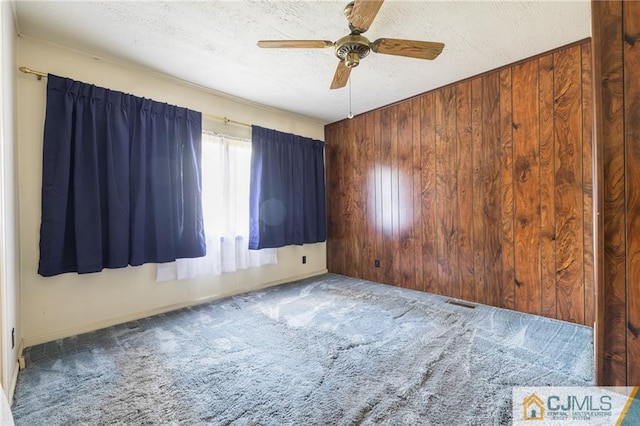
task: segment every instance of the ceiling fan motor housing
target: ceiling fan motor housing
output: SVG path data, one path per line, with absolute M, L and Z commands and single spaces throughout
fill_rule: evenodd
M 358 34 L 351 34 L 342 38 L 335 43 L 335 53 L 338 58 L 341 59 L 348 68 L 352 68 L 358 65 L 360 60 L 368 55 L 371 50 L 369 40 L 363 36 Z

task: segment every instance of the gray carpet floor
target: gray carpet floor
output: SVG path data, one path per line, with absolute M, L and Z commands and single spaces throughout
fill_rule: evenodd
M 591 328 L 480 305 L 471 309 L 447 303 L 440 296 L 329 274 L 80 335 L 25 349 L 27 368 L 19 373 L 13 408 L 16 425 L 358 425 L 493 425 L 510 424 L 512 386 L 584 386 L 593 384 L 593 345 Z

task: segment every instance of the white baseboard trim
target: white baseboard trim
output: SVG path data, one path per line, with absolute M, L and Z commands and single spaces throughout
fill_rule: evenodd
M 17 383 L 19 368 L 19 363 L 15 361 L 11 379 L 7 395 L 7 397 L 10 407 L 13 403 L 13 399 Z
M 10 405 L 14 404 L 13 403 L 13 399 L 17 383 L 18 375 L 20 369 L 19 367 L 20 365 L 18 360 L 23 356 L 24 345 L 24 341 L 22 338 L 19 343 L 17 355 L 18 359 L 14 364 L 14 367 L 12 372 L 11 379 L 7 393 L 7 398 Z
M 51 333 L 23 338 L 24 345 L 19 351 L 19 357 L 22 356 L 22 351 L 24 348 L 48 342 L 93 331 L 132 321 L 180 309 L 187 307 L 199 305 L 246 292 L 246 291 L 229 291 L 205 297 L 184 302 L 137 312 L 122 316 L 66 329 Z M 251 290 L 252 291 L 259 290 L 278 285 L 311 277 L 327 273 L 328 269 L 322 269 L 298 276 L 265 283 Z M 17 379 L 17 368 L 15 374 Z

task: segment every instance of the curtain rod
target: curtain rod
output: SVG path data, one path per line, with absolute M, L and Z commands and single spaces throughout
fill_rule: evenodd
M 201 113 L 204 117 L 221 121 L 225 124 L 235 124 L 248 127 L 252 127 L 252 125 L 244 122 L 233 120 L 223 116 L 212 115 L 212 114 Z M 47 77 L 47 74 L 43 72 L 31 69 L 27 67 L 22 66 L 18 68 L 22 72 L 26 74 L 32 74 L 36 76 L 40 80 Z
M 44 76 L 46 79 L 47 75 L 48 74 L 39 71 L 33 70 L 27 67 L 22 66 L 18 69 L 22 72 L 28 74 L 32 74 L 37 76 L 38 80 L 41 80 Z
M 239 121 L 233 120 L 226 117 L 209 114 L 205 113 L 201 113 L 203 117 L 219 120 L 223 122 L 225 123 L 223 124 L 234 124 L 247 127 L 252 127 L 252 125 L 250 124 Z

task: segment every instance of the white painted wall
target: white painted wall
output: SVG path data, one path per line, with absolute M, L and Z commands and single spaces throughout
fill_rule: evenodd
M 12 414 L 11 410 L 10 403 L 6 394 L 3 389 L 0 389 L 0 425 L 5 426 L 13 426 L 15 425 Z
M 2 2 L 0 12 L 2 53 L 0 70 L 2 88 L 0 106 L 0 261 L 0 337 L 1 335 L 0 348 L 2 360 L 2 385 L 11 400 L 18 369 L 17 364 L 20 330 L 19 279 L 18 246 L 17 182 L 15 141 L 16 137 L 15 114 L 16 93 L 15 89 L 16 75 L 16 31 L 13 19 L 13 13 L 9 2 Z M 16 330 L 15 344 L 12 348 L 12 328 Z
M 34 75 L 17 75 L 20 239 L 20 254 L 22 310 L 22 335 L 27 346 L 99 328 L 170 309 L 316 274 L 326 272 L 326 251 L 324 243 L 279 249 L 279 264 L 219 276 L 203 277 L 195 280 L 155 283 L 156 265 L 151 264 L 85 275 L 67 274 L 46 278 L 37 275 L 39 232 L 41 209 L 42 140 L 45 108 L 46 80 L 38 81 Z M 236 120 L 322 140 L 324 136 L 324 125 L 304 117 L 236 101 L 137 67 L 94 57 L 31 38 L 20 37 L 18 41 L 18 65 L 153 99 Z M 307 255 L 307 264 L 301 265 L 301 255 Z

